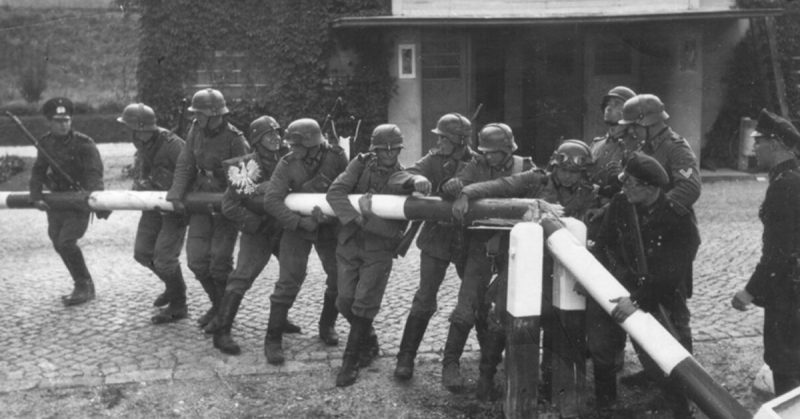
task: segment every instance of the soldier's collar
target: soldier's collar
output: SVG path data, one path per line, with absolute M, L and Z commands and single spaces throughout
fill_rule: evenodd
M 800 165 L 797 159 L 791 158 L 774 166 L 769 172 L 769 181 L 771 182 L 778 178 L 784 173 L 791 170 L 797 169 Z

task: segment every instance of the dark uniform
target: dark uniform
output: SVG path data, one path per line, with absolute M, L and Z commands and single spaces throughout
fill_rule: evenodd
M 66 305 L 78 304 L 94 298 L 95 292 L 91 275 L 86 265 L 83 254 L 77 242 L 87 231 L 91 212 L 88 206 L 84 204 L 70 210 L 47 210 L 48 235 L 56 251 L 62 259 L 72 277 L 75 287 L 73 294 L 61 298 Z M 100 191 L 104 189 L 103 180 L 103 166 L 98 149 L 91 138 L 77 131 L 71 130 L 61 139 L 49 132 L 39 139 L 40 146 L 56 163 L 69 176 L 85 191 Z M 42 151 L 38 151 L 33 167 L 29 185 L 30 199 L 34 202 L 43 200 L 43 186 L 53 192 L 63 192 L 76 190 L 60 172 L 52 167 L 50 161 L 42 155 Z M 50 118 L 61 115 L 72 117 L 72 104 L 68 100 L 59 98 L 50 100 L 43 105 L 43 111 L 46 117 Z
M 187 136 L 186 145 L 179 157 L 175 171 L 173 183 L 167 194 L 167 201 L 182 201 L 188 192 L 224 192 L 227 186 L 227 181 L 222 161 L 247 154 L 249 148 L 241 132 L 230 123 L 224 122 L 214 129 L 201 128 L 195 121 L 192 125 Z M 210 321 L 216 311 L 223 294 L 228 275 L 232 270 L 233 260 L 232 256 L 237 236 L 237 231 L 233 223 L 220 213 L 206 214 L 195 213 L 190 215 L 186 250 L 188 266 L 203 287 L 212 303 L 212 307 L 200 321 L 202 325 Z
M 289 209 L 283 201 L 290 192 L 325 193 L 332 182 L 347 167 L 348 161 L 343 149 L 323 142 L 314 156 L 298 157 L 292 152 L 281 159 L 271 178 L 265 194 L 265 207 L 268 213 L 273 216 L 284 230 L 280 242 L 280 275 L 270 299 L 272 306 L 291 307 L 305 279 L 310 250 L 313 245 L 327 275 L 323 311 L 320 321 L 320 327 L 333 327 L 337 313 L 335 303 L 337 295 L 336 238 L 338 224 L 334 218 L 323 220 L 315 231 L 306 231 L 298 227 L 301 216 Z
M 623 131 L 622 135 L 613 135 L 610 132 L 603 136 L 594 138 L 590 146 L 591 150 L 593 165 L 591 169 L 589 178 L 592 183 L 598 185 L 599 198 L 603 201 L 601 204 L 606 204 L 615 193 L 619 192 L 621 186 L 618 179 L 618 175 L 622 170 L 624 163 L 631 152 L 638 150 L 642 144 L 638 141 L 625 136 Z
M 775 391 L 778 396 L 800 385 L 800 269 L 797 261 L 800 256 L 800 170 L 797 159 L 790 159 L 776 165 L 769 171 L 769 183 L 764 200 L 759 211 L 759 217 L 764 227 L 762 238 L 762 256 L 745 289 L 754 297 L 753 302 L 757 305 L 764 307 L 764 360 L 773 372 Z
M 186 289 L 180 266 L 179 259 L 186 232 L 186 224 L 183 216 L 171 212 L 167 213 L 159 211 L 142 211 L 135 238 L 134 251 L 134 259 L 141 264 L 155 273 L 165 284 L 166 290 L 156 301 L 155 306 L 161 306 L 174 301 L 176 306 L 185 306 L 186 298 Z M 164 128 L 158 127 L 149 141 L 145 142 L 134 141 L 137 151 L 135 159 L 136 176 L 133 185 L 133 191 L 166 191 L 170 189 L 177 161 L 185 145 L 184 140 Z M 154 323 L 160 323 L 167 318 L 153 317 Z
M 693 204 L 699 199 L 701 191 L 701 183 L 698 163 L 695 155 L 687 141 L 668 127 L 643 144 L 640 150 L 656 159 L 665 169 L 669 177 L 669 184 L 666 189 L 666 196 L 669 206 L 675 210 L 680 216 L 692 212 Z
M 677 333 L 676 339 L 691 353 L 692 347 L 690 316 L 687 301 L 694 257 L 701 242 L 692 212 L 676 212 L 672 202 L 663 191 L 655 203 L 647 207 L 640 205 L 634 207 L 623 192 L 614 196 L 605 215 L 595 245 L 595 254 L 612 275 L 629 291 L 631 300 L 644 310 Z M 595 384 L 599 405 L 606 406 L 616 398 L 616 374 L 618 366 L 618 354 L 625 349 L 626 332 L 607 314 L 595 304 L 587 306 L 587 340 L 595 370 Z M 677 417 L 688 417 L 688 400 L 678 388 L 667 382 L 654 362 L 635 344 L 638 355 L 646 371 L 661 384 Z M 636 178 L 645 179 L 654 169 L 648 167 L 643 169 L 629 169 Z M 633 216 L 638 222 L 643 250 L 637 248 L 638 239 Z M 659 167 L 663 177 L 663 185 L 667 183 L 666 173 Z M 642 155 L 631 159 L 645 162 Z M 650 164 L 657 167 L 656 162 L 651 159 L 644 166 Z M 640 272 L 645 265 L 648 272 Z M 664 318 L 662 312 L 669 318 Z

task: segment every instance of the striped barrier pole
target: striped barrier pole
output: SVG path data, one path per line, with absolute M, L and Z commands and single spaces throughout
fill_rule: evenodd
M 561 418 L 573 418 L 581 416 L 586 387 L 586 369 L 585 316 L 586 302 L 585 297 L 575 292 L 576 280 L 556 258 L 553 265 L 553 316 L 552 368 L 551 401 L 558 408 Z M 568 230 L 585 247 L 587 227 L 581 222 L 573 218 L 562 218 Z
M 744 419 L 753 417 L 724 388 L 714 381 L 685 348 L 672 337 L 654 317 L 640 310 L 637 310 L 620 325 L 646 352 L 666 375 L 683 387 L 688 397 L 711 419 Z M 542 224 L 547 246 L 551 253 L 581 284 L 591 296 L 609 314 L 616 305 L 609 300 L 619 297 L 629 296 L 628 292 L 565 227 L 552 220 L 543 220 Z
M 506 347 L 505 366 L 506 378 L 506 391 L 504 403 L 504 413 L 507 418 L 534 418 L 538 416 L 537 407 L 539 372 L 539 333 L 542 295 L 543 244 L 543 231 L 541 226 L 533 221 L 515 224 L 510 232 L 509 250 L 507 302 Z

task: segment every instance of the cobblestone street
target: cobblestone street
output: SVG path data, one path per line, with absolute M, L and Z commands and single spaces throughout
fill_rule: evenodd
M 343 343 L 337 348 L 326 347 L 315 335 L 325 280 L 318 260 L 313 256 L 305 285 L 289 316 L 304 329 L 301 335 L 287 335 L 284 341 L 289 361 L 282 367 L 267 366 L 261 347 L 267 320 L 270 293 L 277 275 L 277 262 L 273 260 L 245 297 L 232 333 L 244 350 L 241 356 L 225 356 L 213 348 L 211 340 L 195 325 L 195 319 L 207 309 L 207 298 L 182 259 L 188 290 L 190 318 L 170 325 L 152 326 L 149 320 L 155 311 L 151 302 L 162 289 L 160 280 L 132 260 L 132 244 L 138 213 L 117 211 L 107 221 L 95 220 L 81 243 L 96 285 L 97 299 L 81 306 L 67 308 L 61 305 L 60 296 L 71 291 L 71 280 L 47 238 L 45 215 L 35 210 L 8 210 L 0 214 L 0 244 L 2 293 L 0 297 L 0 315 L 6 326 L 0 329 L 0 392 L 81 385 L 94 385 L 170 379 L 185 379 L 298 370 L 311 363 L 339 364 Z M 695 290 L 691 305 L 695 340 L 703 342 L 760 336 L 762 312 L 756 309 L 741 313 L 729 308 L 730 295 L 745 283 L 759 256 L 761 227 L 756 215 L 767 182 L 709 182 L 696 209 L 703 241 L 695 265 Z M 397 260 L 377 323 L 383 359 L 396 355 L 404 323 L 418 280 L 418 251 L 414 246 L 404 259 Z M 447 331 L 446 319 L 455 302 L 458 280 L 452 268 L 440 292 L 440 305 L 422 344 L 420 357 L 439 360 Z M 471 336 L 467 349 L 474 357 L 478 344 Z M 340 318 L 337 330 L 346 337 L 346 322 Z

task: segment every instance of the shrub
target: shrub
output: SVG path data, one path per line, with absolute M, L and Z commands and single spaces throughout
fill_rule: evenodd
M 9 179 L 16 174 L 22 172 L 25 168 L 25 163 L 20 157 L 11 155 L 6 155 L 4 156 L 0 156 L 0 183 L 3 183 Z

